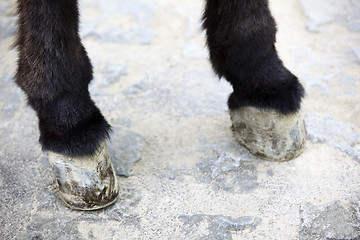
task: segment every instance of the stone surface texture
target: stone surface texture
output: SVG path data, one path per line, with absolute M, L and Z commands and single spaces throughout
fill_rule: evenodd
M 57 193 L 54 175 L 46 155 L 42 153 L 38 141 L 37 119 L 34 113 L 26 104 L 26 98 L 14 84 L 12 77 L 16 69 L 16 52 L 10 48 L 15 30 L 13 12 L 14 1 L 0 0 L 0 239 L 220 239 L 285 239 L 360 239 L 360 160 L 360 5 L 358 0 L 270 0 L 271 7 L 278 24 L 277 47 L 285 65 L 299 77 L 308 92 L 302 106 L 307 132 L 306 146 L 303 154 L 294 160 L 282 163 L 265 161 L 251 154 L 237 142 L 232 133 L 230 116 L 226 104 L 231 88 L 226 81 L 216 79 L 211 69 L 200 22 L 204 0 L 193 0 L 81 0 L 81 36 L 94 66 L 94 80 L 90 88 L 93 98 L 114 129 L 109 146 L 109 152 L 117 172 L 121 195 L 114 205 L 103 210 L 92 212 L 72 211 L 62 205 Z

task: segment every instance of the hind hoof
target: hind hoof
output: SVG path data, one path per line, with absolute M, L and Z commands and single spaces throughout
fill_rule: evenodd
M 273 110 L 258 109 L 254 107 L 243 107 L 241 108 L 230 112 L 234 132 L 236 139 L 251 152 L 256 155 L 267 160 L 276 161 L 285 161 L 290 160 L 300 155 L 303 151 L 305 143 L 305 125 L 301 113 L 298 112 L 286 115 L 281 114 Z
M 59 192 L 59 196 L 65 206 L 75 210 L 95 210 L 107 207 L 115 202 L 118 196 L 119 192 L 116 176 L 113 169 L 108 152 L 106 142 L 103 141 L 99 149 L 93 156 L 77 157 L 70 157 L 60 154 L 52 152 L 48 152 L 49 160 L 54 170 Z

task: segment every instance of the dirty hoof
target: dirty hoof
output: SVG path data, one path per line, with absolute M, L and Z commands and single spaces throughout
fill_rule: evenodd
M 70 157 L 52 152 L 48 152 L 49 159 L 54 171 L 58 186 L 60 198 L 65 206 L 75 210 L 95 210 L 103 208 L 110 205 L 115 202 L 119 193 L 117 181 L 109 156 L 106 142 L 103 141 L 99 149 L 94 156 L 80 157 Z
M 298 156 L 302 153 L 305 143 L 305 128 L 303 119 L 300 112 L 284 115 L 272 110 L 265 110 L 252 107 L 244 107 L 230 112 L 232 122 L 235 136 L 239 141 L 242 144 L 254 154 L 265 159 L 275 161 L 285 161 L 290 160 Z

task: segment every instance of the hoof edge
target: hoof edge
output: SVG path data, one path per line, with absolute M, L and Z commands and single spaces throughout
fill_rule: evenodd
M 117 199 L 119 192 L 117 180 L 108 152 L 106 142 L 102 141 L 100 149 L 92 156 L 78 157 L 75 158 L 52 152 L 48 152 L 50 162 L 53 168 L 55 175 L 60 198 L 63 204 L 73 210 L 82 210 L 89 211 L 104 208 L 114 203 Z
M 295 158 L 303 152 L 305 144 L 305 134 L 306 136 L 305 126 L 302 115 L 300 111 L 286 115 L 281 114 L 273 110 L 258 109 L 253 107 L 244 107 L 239 109 L 230 111 L 230 114 L 233 125 L 234 134 L 238 141 L 254 154 L 264 159 L 272 161 L 287 161 Z

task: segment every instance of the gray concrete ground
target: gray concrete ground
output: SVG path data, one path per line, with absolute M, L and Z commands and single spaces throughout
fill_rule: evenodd
M 252 155 L 233 139 L 226 102 L 231 89 L 225 80 L 218 81 L 211 70 L 199 21 L 203 5 L 203 0 L 111 0 L 105 1 L 81 0 L 81 36 L 94 65 L 95 78 L 91 86 L 92 96 L 114 128 L 110 149 L 119 177 L 121 196 L 114 206 L 95 212 L 82 212 L 72 211 L 63 206 L 57 197 L 53 176 L 46 155 L 42 153 L 37 142 L 38 134 L 36 116 L 26 104 L 26 98 L 14 84 L 12 77 L 16 68 L 16 52 L 8 49 L 13 41 L 14 25 L 9 1 L 0 0 L 0 225 L 0 239 L 268 239 L 360 239 L 360 2 L 356 0 L 271 0 L 271 6 L 279 27 L 277 47 L 285 63 L 302 81 L 307 91 L 303 106 L 307 130 L 307 144 L 304 153 L 293 161 L 282 163 L 264 161 Z

